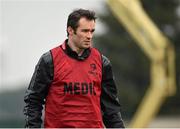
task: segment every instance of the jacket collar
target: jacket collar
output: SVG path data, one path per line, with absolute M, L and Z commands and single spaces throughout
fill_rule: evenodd
M 89 57 L 89 56 L 91 52 L 91 48 L 85 49 L 81 56 L 78 56 L 78 54 L 70 48 L 71 47 L 67 44 L 68 40 L 67 38 L 62 45 L 61 46 L 61 47 L 66 54 L 72 58 L 79 60 L 84 60 Z

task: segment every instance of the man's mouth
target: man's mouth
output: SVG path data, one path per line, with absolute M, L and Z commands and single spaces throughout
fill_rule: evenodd
M 90 43 L 92 41 L 85 41 L 86 43 Z

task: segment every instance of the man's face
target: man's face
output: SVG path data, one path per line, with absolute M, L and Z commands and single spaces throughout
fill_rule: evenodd
M 93 20 L 89 20 L 85 18 L 81 18 L 79 21 L 78 26 L 76 30 L 77 31 L 73 30 L 70 26 L 70 33 L 69 33 L 75 46 L 76 47 L 80 49 L 85 49 L 90 47 L 92 43 L 93 34 L 95 30 L 95 21 Z

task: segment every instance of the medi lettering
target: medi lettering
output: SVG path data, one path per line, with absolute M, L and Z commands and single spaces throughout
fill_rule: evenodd
M 64 94 L 71 94 L 78 95 L 82 94 L 83 95 L 87 95 L 89 93 L 91 95 L 96 95 L 94 88 L 94 84 L 96 83 L 91 82 L 89 83 L 85 82 L 79 83 L 81 82 L 70 82 L 68 83 L 64 83 Z

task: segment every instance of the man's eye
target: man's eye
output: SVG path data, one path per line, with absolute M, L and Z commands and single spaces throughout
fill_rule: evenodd
M 81 30 L 84 32 L 88 32 L 90 30 Z
M 96 30 L 95 29 L 91 30 L 86 29 L 88 30 L 85 29 L 83 30 L 81 31 L 87 33 L 89 32 L 92 33 Z
M 91 32 L 93 33 L 95 30 L 94 28 Z

